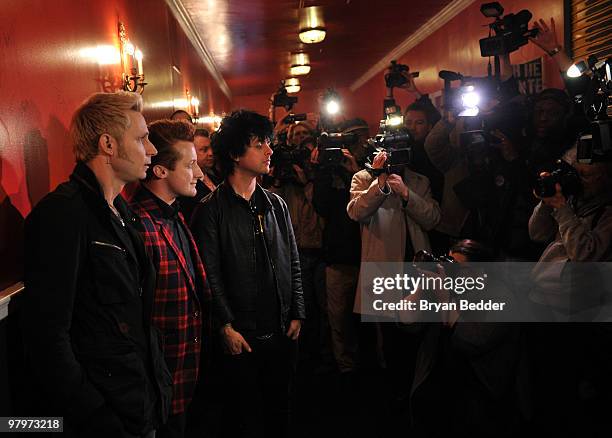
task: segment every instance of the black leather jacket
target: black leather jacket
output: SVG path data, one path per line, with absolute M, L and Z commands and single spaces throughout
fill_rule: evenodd
M 257 286 L 255 252 L 255 245 L 252 220 L 247 202 L 236 194 L 229 183 L 224 182 L 197 206 L 192 217 L 191 228 L 199 250 L 203 258 L 212 295 L 212 307 L 213 317 L 217 327 L 230 322 L 238 330 L 256 330 L 256 308 Z M 280 197 L 258 186 L 256 190 L 262 191 L 266 202 L 264 217 L 264 234 L 276 283 L 280 307 L 280 328 L 284 333 L 290 320 L 306 318 L 305 312 L 298 253 L 291 222 L 286 204 Z M 240 209 L 247 209 L 249 214 L 245 215 Z
M 26 219 L 26 244 L 25 289 L 22 315 L 24 343 L 36 390 L 32 397 L 40 400 L 40 411 L 64 416 L 68 425 L 76 429 L 94 420 L 91 415 L 103 405 L 109 406 L 130 434 L 140 435 L 159 426 L 168 414 L 172 392 L 172 378 L 164 362 L 157 331 L 150 321 L 155 281 L 155 271 L 145 252 L 144 243 L 135 227 L 138 222 L 119 195 L 113 203 L 125 220 L 125 234 L 111 218 L 113 214 L 107 204 L 94 174 L 86 165 L 78 163 L 69 180 L 41 200 Z

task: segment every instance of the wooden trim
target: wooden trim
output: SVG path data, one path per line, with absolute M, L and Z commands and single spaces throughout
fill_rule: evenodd
M 420 27 L 417 31 L 412 34 L 375 64 L 367 71 L 350 85 L 350 89 L 353 93 L 381 71 L 388 67 L 391 60 L 396 60 L 423 41 L 428 37 L 447 23 L 475 1 L 473 0 L 454 0 L 437 14 Z
M 233 99 L 230 89 L 218 68 L 210 52 L 202 40 L 198 32 L 196 27 L 181 0 L 166 0 L 166 3 L 170 9 L 173 15 L 199 55 L 205 67 L 211 74 L 219 87 L 229 100 Z
M 1 291 L 0 292 L 0 321 L 7 317 L 9 312 L 9 303 L 13 297 L 20 293 L 24 290 L 24 286 L 23 282 L 19 282 Z

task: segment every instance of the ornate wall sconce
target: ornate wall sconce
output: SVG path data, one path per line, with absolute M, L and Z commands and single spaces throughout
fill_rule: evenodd
M 120 51 L 121 57 L 123 90 L 142 94 L 147 83 L 144 82 L 143 61 L 143 52 L 133 44 L 129 39 L 124 24 L 120 22 L 118 28 L 120 43 Z

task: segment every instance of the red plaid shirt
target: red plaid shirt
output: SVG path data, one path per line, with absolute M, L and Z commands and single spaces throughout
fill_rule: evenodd
M 168 219 L 161 207 L 157 198 L 148 190 L 141 186 L 136 191 L 131 200 L 130 207 L 141 220 L 141 231 L 147 252 L 152 259 L 157 272 L 157 279 L 153 312 L 153 322 L 162 333 L 164 357 L 173 377 L 173 389 L 172 414 L 178 414 L 186 410 L 193 396 L 198 377 L 202 336 L 203 303 L 209 300 L 210 294 L 205 272 L 197 247 L 182 215 L 177 212 L 176 218 Z M 178 238 L 169 224 L 169 220 L 178 220 L 178 226 L 182 226 L 189 244 L 191 261 L 195 278 L 192 277 Z

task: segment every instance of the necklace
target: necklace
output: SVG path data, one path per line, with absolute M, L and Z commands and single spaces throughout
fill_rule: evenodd
M 117 218 L 120 222 L 123 227 L 125 227 L 125 223 L 123 219 L 117 209 L 112 204 L 108 204 L 110 208 L 113 213 Z

